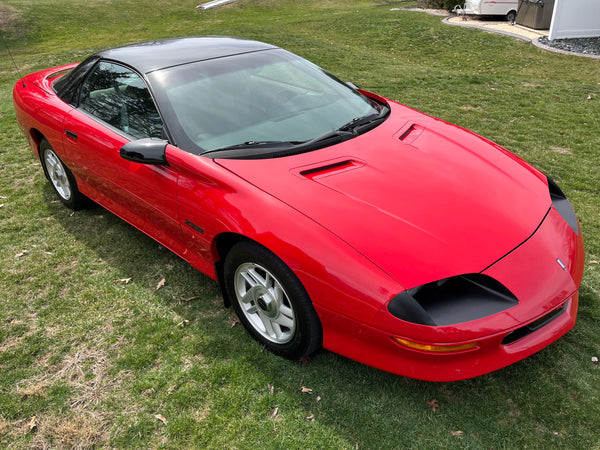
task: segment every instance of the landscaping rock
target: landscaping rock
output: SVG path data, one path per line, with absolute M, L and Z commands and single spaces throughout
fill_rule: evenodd
M 600 37 L 586 38 L 578 38 L 558 39 L 550 40 L 545 36 L 539 38 L 539 42 L 544 45 L 554 48 L 566 51 L 580 53 L 590 55 L 600 55 Z

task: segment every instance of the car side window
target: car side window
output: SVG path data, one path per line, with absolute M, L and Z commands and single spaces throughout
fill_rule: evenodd
M 163 138 L 163 125 L 147 87 L 139 75 L 127 68 L 120 65 L 103 61 L 97 64 L 82 86 L 79 105 L 81 109 L 120 130 L 138 139 L 150 137 Z

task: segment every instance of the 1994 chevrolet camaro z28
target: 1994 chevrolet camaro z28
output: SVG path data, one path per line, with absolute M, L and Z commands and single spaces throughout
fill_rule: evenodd
M 505 149 L 477 135 L 341 81 L 315 65 L 274 45 L 226 37 L 196 37 L 142 43 L 99 52 L 78 65 L 57 67 L 25 76 L 13 89 L 18 122 L 58 196 L 68 207 L 79 209 L 88 197 L 138 228 L 221 284 L 226 305 L 231 304 L 249 333 L 272 352 L 290 358 L 300 358 L 324 348 L 369 365 L 404 376 L 437 381 L 457 380 L 477 376 L 514 363 L 552 343 L 574 326 L 584 262 L 583 239 L 572 206 L 554 181 Z

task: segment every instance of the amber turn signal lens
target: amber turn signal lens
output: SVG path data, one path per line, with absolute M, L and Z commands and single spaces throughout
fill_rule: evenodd
M 477 342 L 473 342 L 469 343 L 454 345 L 435 345 L 423 344 L 396 337 L 391 338 L 396 342 L 406 347 L 417 350 L 435 353 L 440 353 L 457 352 L 470 350 L 475 348 L 479 345 Z

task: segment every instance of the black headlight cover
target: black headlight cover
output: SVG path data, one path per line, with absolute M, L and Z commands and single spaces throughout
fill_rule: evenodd
M 394 297 L 388 305 L 388 311 L 397 318 L 413 323 L 431 326 L 440 326 L 457 324 L 486 317 L 518 305 L 518 299 L 503 285 L 489 276 L 480 274 L 465 274 L 426 284 L 403 292 Z
M 573 208 L 570 202 L 566 197 L 566 196 L 557 184 L 547 175 L 550 196 L 554 207 L 574 231 L 578 236 L 579 232 L 578 222 Z

